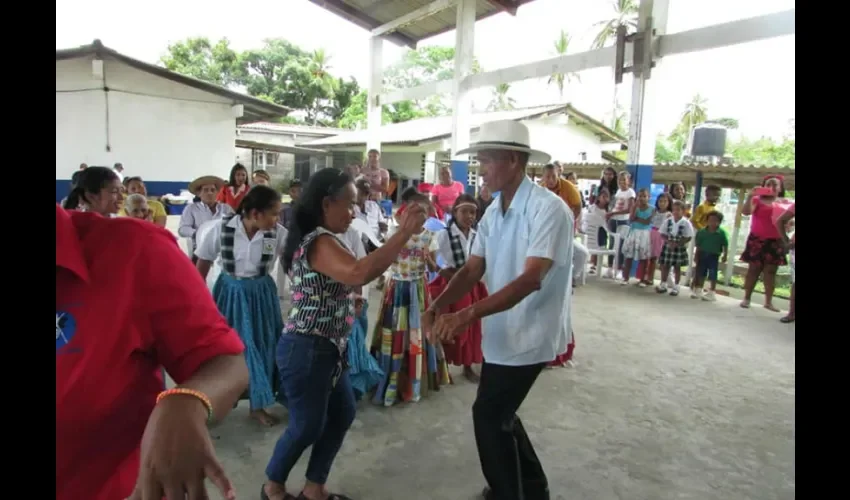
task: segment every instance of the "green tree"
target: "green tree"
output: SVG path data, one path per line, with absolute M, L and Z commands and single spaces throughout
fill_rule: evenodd
M 230 47 L 228 39 L 223 38 L 213 44 L 207 37 L 194 37 L 168 45 L 167 53 L 161 57 L 160 62 L 167 69 L 201 80 L 224 86 L 230 85 L 238 82 L 240 69 L 238 61 L 240 55 Z
M 283 39 L 266 39 L 261 47 L 240 53 L 230 48 L 227 38 L 214 43 L 203 37 L 195 37 L 169 45 L 167 52 L 161 59 L 161 64 L 171 70 L 223 86 L 243 87 L 250 95 L 292 108 L 303 113 L 306 122 L 315 125 L 336 125 L 361 89 L 353 77 L 346 80 L 332 74 L 331 57 L 325 50 L 306 51 L 297 45 Z M 291 115 L 281 120 L 287 123 L 300 123 L 304 122 Z
M 558 89 L 560 97 L 563 98 L 565 85 L 570 83 L 574 80 L 580 82 L 580 77 L 578 73 L 553 73 L 550 77 L 547 84 L 550 85 L 554 83 Z M 559 36 L 554 43 L 555 55 L 567 55 L 572 37 L 565 31 L 561 29 Z
M 385 69 L 383 83 L 384 89 L 389 91 L 414 87 L 430 82 L 448 80 L 454 78 L 454 61 L 455 51 L 453 47 L 435 46 L 427 46 L 405 52 L 402 59 Z M 398 123 L 422 117 L 447 115 L 451 113 L 450 105 L 445 96 L 433 96 L 427 99 L 412 101 L 403 101 L 382 106 L 382 123 Z M 362 91 L 352 99 L 351 105 L 344 111 L 338 126 L 348 128 L 356 128 L 365 126 L 367 117 L 367 91 Z M 480 72 L 480 65 L 474 60 L 472 72 Z
M 633 33 L 637 30 L 638 22 L 638 0 L 613 0 L 611 16 L 596 23 L 594 27 L 599 29 L 590 47 L 596 49 L 602 48 L 610 41 L 615 40 L 617 31 L 620 26 L 625 26 L 627 34 Z M 612 129 L 616 124 L 617 111 L 618 103 L 618 86 L 615 81 L 613 85 L 613 91 L 611 121 Z
M 510 89 L 510 85 L 506 83 L 503 83 L 496 86 L 493 90 L 491 100 L 487 107 L 487 111 L 498 111 L 514 109 L 516 103 L 515 99 L 509 96 L 508 93 Z
M 795 140 L 787 136 L 780 141 L 776 141 L 768 137 L 763 137 L 755 140 L 743 137 L 732 143 L 727 148 L 727 156 L 730 156 L 735 164 L 763 166 L 778 166 L 795 168 Z
M 638 24 L 638 1 L 634 0 L 612 0 L 612 15 L 606 19 L 597 22 L 594 27 L 599 29 L 592 43 L 592 48 L 596 49 L 604 47 L 608 42 L 615 39 L 617 30 L 621 26 L 627 27 L 627 34 L 633 33 L 637 30 Z

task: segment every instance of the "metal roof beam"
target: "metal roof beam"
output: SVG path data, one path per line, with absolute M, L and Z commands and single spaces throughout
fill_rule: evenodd
M 365 29 L 370 30 L 374 29 L 380 26 L 380 22 L 349 5 L 342 0 L 308 0 L 311 2 Z M 407 46 L 415 50 L 417 44 L 417 40 L 399 32 L 382 35 L 387 40 L 402 46 Z
M 497 7 L 501 10 L 508 13 L 513 16 L 515 16 L 517 11 L 518 5 L 512 0 L 488 0 L 488 3 Z
M 654 43 L 655 59 L 673 55 L 713 49 L 795 34 L 795 8 L 787 11 L 779 12 L 666 35 L 658 36 Z M 614 66 L 616 51 L 614 45 L 580 53 L 565 55 L 502 69 L 470 75 L 463 82 L 470 89 L 496 86 L 500 84 L 546 77 L 556 73 L 575 73 L 591 69 Z M 441 93 L 451 93 L 451 81 L 432 82 L 416 87 L 389 92 L 381 95 L 380 102 L 384 105 L 411 99 L 422 99 Z M 625 60 L 632 60 L 632 43 L 625 46 Z
M 431 3 L 417 9 L 394 20 L 375 28 L 371 32 L 372 36 L 379 36 L 394 32 L 394 31 L 423 19 L 430 17 L 437 13 L 447 9 L 456 5 L 459 0 L 436 0 Z

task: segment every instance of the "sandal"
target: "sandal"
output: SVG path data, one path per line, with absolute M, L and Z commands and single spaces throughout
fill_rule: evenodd
M 768 310 L 772 312 L 780 312 L 780 309 L 771 304 L 765 304 L 763 305 L 764 309 Z
M 354 500 L 349 497 L 340 494 L 330 493 L 327 500 Z M 301 492 L 297 498 L 293 497 L 296 500 L 310 500 Z
M 792 323 L 795 322 L 795 317 L 790 316 L 781 317 L 779 321 L 784 324 Z
M 265 490 L 264 485 L 261 485 L 261 494 L 260 496 L 261 500 L 270 500 L 270 497 L 266 494 Z M 294 496 L 288 493 L 284 493 L 284 500 L 298 500 Z

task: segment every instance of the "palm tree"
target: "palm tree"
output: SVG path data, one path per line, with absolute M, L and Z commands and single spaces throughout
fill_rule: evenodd
M 680 120 L 677 128 L 686 134 L 689 134 L 692 127 L 704 123 L 708 119 L 707 108 L 707 100 L 697 92 L 686 105 L 680 117 Z
M 516 103 L 515 99 L 507 95 L 510 89 L 510 85 L 506 83 L 503 83 L 498 85 L 493 89 L 491 102 L 487 106 L 487 111 L 498 111 L 514 109 Z
M 330 73 L 330 57 L 325 50 L 320 48 L 311 53 L 307 62 L 307 67 L 310 77 L 309 87 L 316 89 L 315 95 L 320 96 L 327 96 L 328 99 L 332 99 L 338 87 L 338 82 Z M 317 124 L 319 115 L 324 103 L 320 97 L 317 97 L 311 108 L 307 110 L 307 120 L 314 125 Z
M 627 29 L 627 34 L 636 32 L 638 23 L 638 0 L 613 0 L 613 15 L 609 19 L 597 22 L 594 26 L 600 28 L 592 43 L 592 49 L 598 49 L 604 47 L 607 42 L 615 38 L 618 27 L 624 25 Z
M 558 88 L 560 97 L 563 98 L 565 84 L 570 84 L 573 80 L 580 82 L 580 76 L 576 73 L 555 73 L 550 76 L 547 85 L 555 84 Z M 572 37 L 565 31 L 561 29 L 559 37 L 555 40 L 554 45 L 555 53 L 558 55 L 563 55 L 567 54 Z
M 618 27 L 625 26 L 628 34 L 636 31 L 638 23 L 638 0 L 613 0 L 612 5 L 613 9 L 612 16 L 608 19 L 597 22 L 594 27 L 600 28 L 591 45 L 592 49 L 598 49 L 603 47 L 611 40 L 615 39 Z M 614 83 L 613 93 L 612 118 L 611 126 L 614 127 L 617 114 L 617 95 L 618 91 L 617 84 Z

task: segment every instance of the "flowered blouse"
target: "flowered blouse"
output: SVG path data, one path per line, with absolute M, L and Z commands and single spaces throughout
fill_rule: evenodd
M 419 279 L 426 275 L 426 254 L 438 251 L 437 239 L 435 233 L 425 230 L 422 233 L 414 235 L 409 239 L 391 267 L 392 276 L 393 280 L 410 281 Z
M 290 270 L 292 307 L 284 326 L 283 334 L 315 335 L 325 337 L 338 347 L 343 363 L 347 359 L 346 352 L 348 340 L 354 321 L 354 303 L 350 296 L 354 287 L 345 285 L 328 276 L 315 271 L 310 267 L 307 256 L 309 247 L 320 234 L 328 234 L 337 239 L 343 247 L 348 248 L 338 237 L 329 231 L 321 227 L 306 236 L 293 256 L 292 269 Z

